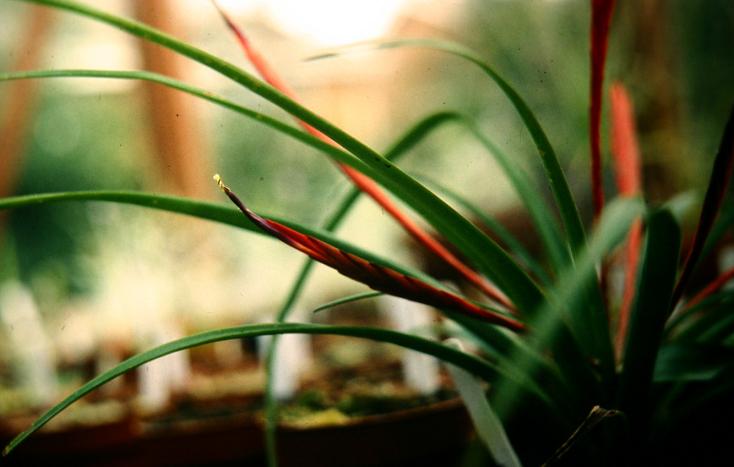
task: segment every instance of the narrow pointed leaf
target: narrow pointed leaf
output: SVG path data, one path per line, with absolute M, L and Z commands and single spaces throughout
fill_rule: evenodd
M 486 361 L 474 356 L 421 337 L 380 328 L 345 326 L 335 326 L 293 323 L 247 325 L 220 329 L 201 333 L 170 342 L 133 356 L 89 381 L 35 420 L 29 428 L 17 436 L 4 448 L 2 455 L 6 456 L 27 438 L 70 405 L 101 386 L 126 372 L 151 361 L 181 350 L 215 342 L 267 335 L 294 334 L 316 334 L 339 335 L 364 338 L 393 344 L 430 355 L 461 368 L 485 380 L 493 379 L 497 374 L 496 368 Z
M 407 40 L 379 41 L 363 44 L 357 47 L 380 48 L 421 47 L 444 52 L 454 55 L 479 66 L 482 71 L 494 81 L 514 106 L 530 134 L 536 146 L 552 192 L 560 212 L 567 239 L 566 263 L 574 264 L 586 244 L 586 235 L 574 200 L 559 161 L 549 140 L 533 112 L 517 91 L 494 70 L 472 51 L 452 42 L 420 39 Z M 614 378 L 614 353 L 610 338 L 609 325 L 600 288 L 595 277 L 589 276 L 582 293 L 587 304 L 585 308 L 576 308 L 570 318 L 570 322 L 576 329 L 585 331 L 575 333 L 584 353 L 589 358 L 601 362 L 603 378 L 611 383 Z M 497 277 L 488 276 L 499 284 L 502 290 L 506 290 Z M 338 51 L 320 57 L 332 56 L 344 52 Z M 516 297 L 510 296 L 514 303 L 518 303 Z M 518 307 L 524 311 L 522 306 Z
M 592 196 L 595 219 L 599 217 L 603 208 L 604 200 L 604 193 L 602 179 L 602 168 L 600 134 L 604 72 L 608 46 L 609 30 L 616 0 L 591 0 L 591 46 L 590 50 L 591 58 L 590 110 L 589 127 L 589 138 L 591 149 L 591 176 Z
M 548 258 L 556 273 L 562 271 L 569 263 L 569 251 L 567 245 L 564 245 L 555 217 L 543 197 L 536 188 L 527 173 L 523 170 L 490 139 L 480 129 L 474 122 L 464 119 L 460 123 L 482 144 L 497 163 L 505 174 L 525 206 L 535 225 L 546 252 Z
M 714 252 L 724 236 L 731 230 L 734 225 L 734 203 L 725 199 L 720 209 L 719 215 L 708 236 L 699 258 L 702 259 L 707 257 Z
M 729 185 L 734 167 L 734 107 L 732 107 L 714 163 L 698 224 L 694 237 L 693 244 L 687 255 L 683 269 L 675 288 L 672 305 L 673 307 L 678 302 L 684 293 L 694 269 L 720 210 L 727 189 Z
M 514 307 L 504 294 L 465 264 L 442 244 L 411 219 L 384 193 L 380 189 L 374 181 L 348 166 L 338 165 L 344 174 L 361 190 L 369 196 L 400 224 L 413 239 L 456 271 L 471 284 L 487 296 L 513 311 Z M 213 0 L 215 6 L 229 28 L 235 35 L 248 59 L 265 81 L 293 100 L 298 101 L 295 93 L 290 89 L 253 45 L 244 33 L 219 5 Z M 338 145 L 334 141 L 301 119 L 295 119 L 307 132 L 329 144 Z
M 461 115 L 451 112 L 439 112 L 422 120 L 410 129 L 385 152 L 385 159 L 395 162 L 442 125 L 453 122 L 461 124 L 466 121 Z M 266 383 L 265 397 L 266 441 L 269 465 L 276 465 L 275 432 L 277 413 L 277 403 L 273 393 L 274 381 L 272 369 L 278 349 L 276 336 L 271 343 L 266 360 L 266 371 L 269 376 Z M 504 342 L 511 348 L 525 345 L 522 340 L 512 340 L 498 328 L 484 324 L 456 313 L 453 317 L 464 329 L 486 344 Z M 527 380 L 526 386 L 532 388 L 529 392 L 542 400 L 549 407 L 556 409 L 556 416 L 560 419 L 563 405 L 551 400 L 546 393 L 549 386 L 560 387 L 560 384 L 553 384 L 560 378 L 556 369 L 550 369 L 550 361 L 537 362 L 538 372 L 543 385 Z M 299 296 L 313 268 L 314 260 L 309 258 L 300 271 L 285 301 L 277 315 L 277 322 L 285 321 Z M 333 231 L 338 227 L 361 194 L 360 190 L 355 187 L 345 197 L 324 226 L 325 231 Z M 514 371 L 514 364 L 504 356 L 510 353 L 506 345 L 495 357 L 505 359 L 505 364 L 499 363 L 505 371 L 511 373 L 522 382 L 526 376 Z M 572 390 L 556 390 L 555 396 L 559 398 L 573 394 Z M 555 227 L 555 222 L 548 223 L 547 228 Z
M 550 279 L 547 274 L 527 250 L 524 245 L 517 240 L 502 224 L 484 212 L 477 206 L 462 196 L 446 187 L 432 180 L 429 180 L 425 177 L 417 176 L 417 178 L 430 187 L 453 201 L 467 211 L 478 220 L 479 224 L 496 236 L 502 243 L 506 245 L 509 252 L 513 255 L 539 279 L 546 284 L 550 283 Z
M 120 191 L 83 191 L 73 192 L 49 193 L 0 198 L 0 210 L 51 203 L 75 201 L 102 201 L 134 205 L 192 216 L 198 218 L 217 222 L 261 234 L 263 230 L 242 216 L 239 210 L 218 204 L 193 200 L 186 198 L 140 192 Z M 340 249 L 361 257 L 369 261 L 411 276 L 438 287 L 441 283 L 417 270 L 411 269 L 352 244 L 321 230 L 313 229 L 285 219 L 270 217 L 275 221 L 335 246 Z
M 616 83 L 612 86 L 611 95 L 612 123 L 612 151 L 617 185 L 620 196 L 625 197 L 632 197 L 641 195 L 641 172 L 640 157 L 635 128 L 635 121 L 632 103 L 626 90 L 621 84 Z M 632 304 L 635 296 L 635 290 L 642 235 L 642 223 L 638 220 L 633 225 L 628 235 L 624 259 L 625 271 L 622 300 L 620 307 L 615 340 L 615 347 L 617 355 L 621 355 L 626 338 Z
M 548 292 L 548 299 L 528 326 L 533 330 L 531 343 L 537 352 L 544 352 L 550 349 L 554 360 L 564 378 L 575 387 L 577 399 L 574 408 L 582 408 L 581 412 L 572 415 L 582 417 L 586 415 L 585 410 L 593 404 L 610 396 L 604 392 L 606 385 L 601 384 L 598 366 L 589 360 L 579 359 L 579 349 L 573 345 L 578 341 L 577 333 L 588 333 L 588 329 L 572 327 L 566 324 L 570 322 L 569 314 L 589 308 L 583 293 L 588 285 L 590 278 L 596 277 L 596 266 L 601 258 L 610 252 L 623 240 L 635 218 L 642 212 L 642 202 L 638 199 L 617 199 L 607 205 L 586 248 L 582 252 L 575 267 L 560 275 L 557 282 Z M 514 388 L 509 384 L 497 384 L 497 402 L 495 406 L 498 411 L 507 410 L 504 404 L 512 404 Z M 531 374 L 535 372 L 536 364 L 534 360 L 519 352 L 514 352 L 509 355 L 519 371 Z M 606 344 L 611 352 L 611 341 Z
M 364 292 L 351 295 L 334 300 L 328 302 L 318 306 L 312 310 L 313 313 L 317 313 L 324 310 L 338 306 L 359 301 L 378 297 L 384 295 L 382 292 L 371 291 L 373 292 Z
M 448 365 L 449 372 L 469 413 L 479 438 L 489 451 L 495 464 L 504 467 L 521 467 L 521 463 L 509 439 L 500 419 L 490 405 L 481 381 L 465 371 L 452 365 Z M 458 339 L 449 339 L 447 344 L 460 350 L 464 350 L 461 343 Z
M 734 266 L 721 274 L 706 286 L 685 304 L 686 308 L 694 307 L 708 297 L 719 290 L 731 280 L 734 278 Z
M 665 325 L 671 310 L 670 305 L 678 261 L 680 245 L 680 229 L 670 213 L 664 209 L 650 213 L 647 219 L 645 246 L 642 258 L 638 291 L 630 318 L 630 324 L 623 359 L 623 365 L 618 395 L 618 406 L 630 419 L 631 424 L 640 434 L 650 414 L 645 411 L 648 407 L 655 363 L 660 346 Z
M 561 423 L 568 419 L 568 414 L 573 412 L 572 407 L 578 403 L 580 389 L 578 381 L 567 382 L 557 366 L 548 356 L 539 351 L 526 339 L 522 339 L 503 328 L 486 325 L 463 315 L 449 312 L 446 316 L 462 327 L 461 331 L 451 330 L 450 333 L 464 339 L 468 339 L 475 344 L 506 374 L 512 375 L 515 381 L 520 382 L 537 394 L 553 409 L 551 413 Z M 508 415 L 507 406 L 499 406 L 495 407 L 502 419 Z M 529 361 L 533 371 L 528 371 L 517 361 Z M 503 384 L 494 380 L 495 385 Z
M 734 360 L 734 349 L 720 345 L 712 345 L 688 343 L 684 344 L 676 344 L 662 345 L 655 365 L 654 382 L 709 381 L 720 375 L 726 366 L 731 365 Z
M 566 179 L 554 150 L 549 140 L 537 118 L 528 105 L 518 92 L 489 65 L 482 60 L 475 52 L 458 44 L 446 41 L 429 39 L 401 39 L 397 40 L 376 41 L 345 48 L 323 54 L 312 58 L 317 59 L 333 57 L 351 50 L 357 50 L 361 48 L 373 48 L 386 49 L 406 47 L 416 47 L 439 51 L 453 55 L 476 65 L 489 77 L 493 80 L 514 106 L 537 148 L 548 181 L 562 218 L 564 228 L 568 237 L 569 250 L 575 254 L 579 253 L 585 242 L 585 233 L 577 208 Z
M 473 317 L 517 331 L 521 331 L 525 328 L 523 324 L 507 316 L 489 311 L 450 292 L 434 287 L 415 278 L 385 267 L 370 262 L 358 256 L 348 253 L 329 244 L 272 220 L 261 217 L 246 207 L 234 193 L 216 177 L 217 181 L 224 192 L 241 211 L 254 223 L 266 232 L 317 261 L 335 269 L 342 274 L 366 285 L 375 290 L 440 308 L 444 308 L 464 313 Z
M 711 295 L 705 298 L 700 302 L 684 310 L 670 320 L 666 328 L 668 339 L 683 343 L 694 342 L 703 342 L 710 335 L 712 330 L 722 325 L 726 326 L 726 321 L 734 318 L 732 311 L 734 304 L 734 291 L 723 291 Z
M 248 60 L 266 82 L 293 100 L 298 100 L 295 94 L 286 84 L 268 62 L 251 43 L 244 31 L 240 28 L 223 8 L 219 4 L 216 0 L 211 1 L 222 19 L 235 37 Z M 310 133 L 323 139 L 328 139 L 312 127 L 301 120 L 297 121 Z
M 568 262 L 568 253 L 567 248 L 563 243 L 556 219 L 525 171 L 524 171 L 489 138 L 480 129 L 476 124 L 468 118 L 458 113 L 447 113 L 445 123 L 454 123 L 462 127 L 484 147 L 488 153 L 498 164 L 521 199 L 534 223 L 549 259 L 556 272 L 560 271 Z M 439 189 L 466 208 L 466 203 L 459 202 L 454 194 L 449 194 L 443 187 Z M 501 240 L 507 243 L 515 243 L 504 236 Z M 477 209 L 470 209 L 479 217 Z M 437 186 L 432 182 L 431 187 Z M 487 216 L 481 216 L 484 220 Z M 528 260 L 529 256 L 523 259 Z M 388 159 L 389 151 L 386 156 Z
M 439 112 L 423 119 L 416 124 L 392 145 L 384 157 L 390 161 L 396 161 L 402 157 L 433 130 L 443 124 L 454 119 L 457 115 L 447 112 Z M 344 197 L 324 225 L 324 231 L 332 232 L 340 226 L 361 194 L 359 189 L 353 187 Z M 277 315 L 277 322 L 284 321 L 298 297 L 312 268 L 313 260 L 309 258 L 299 273 L 296 280 L 283 305 Z
M 269 128 L 314 148 L 324 153 L 337 163 L 350 166 L 365 173 L 370 174 L 371 170 L 355 157 L 345 151 L 269 116 L 240 105 L 206 90 L 188 84 L 153 72 L 142 71 L 78 69 L 57 69 L 53 70 L 41 70 L 10 72 L 0 73 L 0 81 L 7 81 L 23 79 L 78 78 L 87 78 L 138 80 L 152 82 L 184 92 L 235 112 Z

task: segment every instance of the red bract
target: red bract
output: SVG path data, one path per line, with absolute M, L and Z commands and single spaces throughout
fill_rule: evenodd
M 465 264 L 438 241 L 402 212 L 378 186 L 374 181 L 349 166 L 339 164 L 340 169 L 359 189 L 372 198 L 406 230 L 415 240 L 452 267 L 463 277 L 490 298 L 501 304 L 510 310 L 515 310 L 514 306 L 502 292 L 490 284 L 477 273 Z M 255 49 L 244 33 L 217 3 L 212 1 L 225 22 L 237 39 L 247 58 L 266 82 L 293 100 L 297 100 L 295 94 L 276 73 L 261 54 Z M 335 142 L 316 129 L 301 120 L 296 119 L 299 125 L 310 134 L 330 144 L 337 146 Z
M 604 78 L 604 67 L 606 59 L 610 24 L 616 0 L 592 0 L 591 17 L 591 75 L 589 136 L 591 148 L 591 175 L 592 195 L 594 210 L 594 218 L 598 219 L 603 209 L 604 199 L 602 179 L 600 139 L 600 131 L 602 100 L 602 90 Z
M 641 184 L 640 157 L 636 133 L 633 104 L 624 86 L 620 83 L 613 83 L 611 90 L 612 134 L 612 154 L 615 164 L 616 181 L 620 196 L 636 196 L 640 194 Z
M 641 191 L 641 176 L 640 157 L 635 128 L 634 112 L 632 103 L 624 87 L 620 83 L 616 83 L 612 86 L 611 93 L 612 127 L 612 154 L 614 162 L 616 181 L 620 196 L 625 197 L 631 197 L 638 196 Z M 629 233 L 625 250 L 625 278 L 615 341 L 616 355 L 620 355 L 625 341 L 633 299 L 636 292 L 635 288 L 637 271 L 641 246 L 642 228 L 642 221 L 638 220 L 633 224 Z
M 375 290 L 429 305 L 437 308 L 453 310 L 516 331 L 522 331 L 526 328 L 522 323 L 501 314 L 489 311 L 454 294 L 438 288 L 389 268 L 372 263 L 362 258 L 339 249 L 325 242 L 269 219 L 264 218 L 252 211 L 223 183 L 219 177 L 214 176 L 220 187 L 235 205 L 259 228 L 290 246 L 306 254 L 315 260 L 332 268 L 344 275 L 366 285 Z

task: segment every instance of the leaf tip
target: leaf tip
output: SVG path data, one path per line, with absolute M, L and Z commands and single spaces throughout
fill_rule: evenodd
M 224 183 L 220 175 L 218 173 L 213 175 L 213 179 L 221 190 L 226 193 L 228 190 L 228 188 Z

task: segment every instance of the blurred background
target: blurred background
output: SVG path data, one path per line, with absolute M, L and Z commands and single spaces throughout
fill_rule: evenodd
M 41 205 L 0 213 L 0 418 L 33 413 L 123 357 L 177 337 L 221 326 L 273 320 L 304 258 L 271 239 L 198 220 L 129 206 L 90 202 Z M 588 0 L 392 0 L 341 2 L 336 0 L 220 0 L 307 107 L 379 150 L 384 150 L 420 119 L 436 111 L 453 110 L 469 116 L 510 156 L 539 179 L 538 190 L 546 190 L 535 150 L 515 111 L 494 84 L 471 65 L 444 54 L 415 49 L 352 52 L 335 58 L 314 60 L 308 58 L 347 44 L 380 38 L 419 37 L 450 39 L 473 48 L 514 86 L 536 112 L 559 156 L 588 221 Z M 217 172 L 256 211 L 314 226 L 321 225 L 350 186 L 327 158 L 304 146 L 226 110 L 159 86 L 133 81 L 70 78 L 0 83 L 0 196 L 81 190 L 141 190 L 225 202 L 210 177 Z M 607 81 L 620 80 L 630 89 L 636 104 L 647 198 L 661 203 L 682 192 L 697 193 L 706 181 L 727 112 L 734 98 L 734 4 L 727 0 L 642 0 L 618 3 L 611 35 Z M 108 27 L 70 14 L 3 0 L 0 5 L 0 70 L 72 68 L 147 69 L 172 76 L 288 122 L 287 115 L 213 71 Z M 517 199 L 491 157 L 463 129 L 449 124 L 418 145 L 400 165 L 410 173 L 447 186 L 508 223 L 523 218 Z M 203 0 L 103 0 L 89 3 L 103 10 L 141 20 L 243 67 L 252 70 L 210 2 Z M 363 199 L 337 234 L 395 260 L 421 267 L 428 261 L 378 207 Z M 167 384 L 155 383 L 145 393 L 143 381 L 135 383 L 150 407 L 162 407 L 177 390 L 190 389 L 197 357 L 212 367 L 236 367 L 248 358 L 248 345 L 224 344 L 167 362 Z M 298 306 L 303 321 L 317 304 L 365 289 L 319 266 Z M 367 309 L 355 313 L 360 321 L 384 320 Z M 261 374 L 248 383 L 237 380 L 235 387 L 261 387 Z M 336 312 L 319 315 L 318 320 L 345 320 Z M 612 195 L 612 172 L 607 170 L 607 192 Z M 605 122 L 604 153 L 609 154 Z

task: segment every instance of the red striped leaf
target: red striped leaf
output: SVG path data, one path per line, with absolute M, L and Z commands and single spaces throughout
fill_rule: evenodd
M 438 241 L 412 220 L 379 188 L 375 182 L 353 168 L 340 164 L 339 168 L 361 190 L 372 198 L 406 230 L 416 241 L 448 264 L 470 283 L 487 296 L 514 312 L 515 307 L 503 293 L 465 264 Z M 229 28 L 235 36 L 247 58 L 266 82 L 293 100 L 298 100 L 295 94 L 286 84 L 269 64 L 263 55 L 259 53 L 242 30 L 214 0 L 212 2 Z M 336 143 L 316 129 L 300 120 L 296 119 L 297 123 L 306 131 L 312 135 L 332 145 Z
M 678 280 L 673 296 L 672 306 L 674 307 L 681 298 L 703 249 L 706 241 L 720 210 L 727 189 L 729 185 L 734 167 L 734 107 L 732 107 L 714 163 L 709 183 L 691 248 L 688 253 L 682 272 Z
M 507 316 L 487 310 L 452 293 L 438 288 L 389 268 L 372 263 L 362 258 L 339 249 L 325 242 L 305 234 L 272 220 L 264 218 L 249 209 L 221 180 L 219 176 L 214 177 L 223 191 L 248 219 L 264 231 L 319 262 L 328 266 L 348 277 L 364 284 L 375 290 L 443 309 L 448 309 L 517 331 L 524 331 L 524 324 Z

